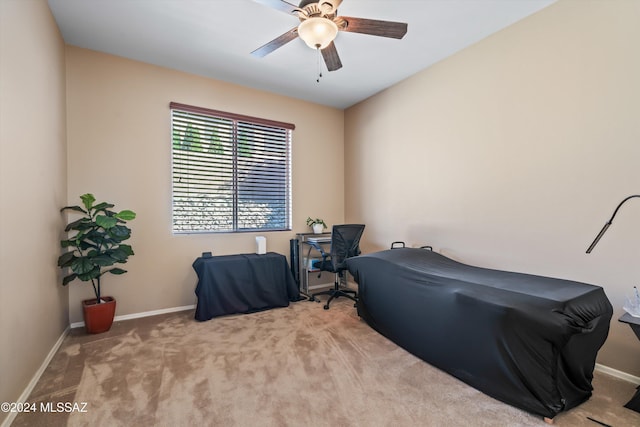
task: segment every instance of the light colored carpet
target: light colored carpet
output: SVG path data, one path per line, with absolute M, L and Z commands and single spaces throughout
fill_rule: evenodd
M 332 303 L 330 310 L 323 310 L 322 304 L 305 301 L 294 303 L 287 307 L 245 315 L 223 317 L 200 323 L 194 320 L 192 311 L 118 322 L 105 334 L 87 336 L 81 328 L 71 331 L 32 393 L 30 402 L 86 402 L 86 412 L 19 414 L 12 426 L 252 426 L 510 426 L 546 426 L 541 418 L 494 400 L 413 356 L 380 335 L 359 319 L 350 300 L 340 299 Z M 621 407 L 635 392 L 634 385 L 597 372 L 591 401 L 555 418 L 555 426 L 597 426 L 588 416 L 615 427 L 640 426 L 640 414 Z

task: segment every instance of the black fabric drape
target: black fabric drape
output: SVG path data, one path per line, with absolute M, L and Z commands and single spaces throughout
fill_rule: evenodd
M 593 372 L 597 352 L 606 339 L 613 310 L 602 288 L 578 282 L 469 266 L 424 249 L 400 248 L 347 259 L 347 265 L 359 287 L 358 314 L 375 329 L 415 355 L 495 398 L 530 412 L 551 418 L 561 411 L 575 406 L 591 397 Z
M 208 320 L 216 316 L 239 313 L 248 313 L 278 307 L 287 307 L 290 301 L 298 301 L 300 297 L 299 290 L 293 279 L 285 256 L 272 252 L 265 254 L 248 254 L 207 257 L 201 257 L 195 260 L 193 267 L 198 277 L 198 283 L 195 290 L 198 299 L 195 316 L 197 320 Z

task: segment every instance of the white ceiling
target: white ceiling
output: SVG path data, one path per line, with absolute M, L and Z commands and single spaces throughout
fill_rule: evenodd
M 296 26 L 299 19 L 250 0 L 49 0 L 49 4 L 66 44 L 103 52 L 339 108 L 346 108 L 376 93 L 551 4 L 556 0 L 344 0 L 339 9 L 339 15 L 404 22 L 408 23 L 408 32 L 402 40 L 390 39 L 354 33 L 340 32 L 335 43 L 343 65 L 342 69 L 332 72 L 324 70 L 322 79 L 317 83 L 318 58 L 315 51 L 307 47 L 302 40 L 296 39 L 263 58 L 252 57 L 250 52 Z

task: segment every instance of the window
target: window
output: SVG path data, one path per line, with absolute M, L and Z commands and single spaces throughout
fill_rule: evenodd
M 173 231 L 177 233 L 291 230 L 291 134 L 295 125 L 184 105 L 171 102 L 172 131 Z

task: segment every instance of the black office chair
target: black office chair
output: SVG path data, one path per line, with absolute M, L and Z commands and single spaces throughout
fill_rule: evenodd
M 330 252 L 326 253 L 319 243 L 310 243 L 314 248 L 320 252 L 322 256 L 322 260 L 314 261 L 312 265 L 315 268 L 319 268 L 321 272 L 326 271 L 335 273 L 335 277 L 334 288 L 326 291 L 316 293 L 311 295 L 310 301 L 315 301 L 316 295 L 329 295 L 329 298 L 324 306 L 324 310 L 329 309 L 330 302 L 334 299 L 343 296 L 357 302 L 357 292 L 352 290 L 340 288 L 340 280 L 343 276 L 347 268 L 346 259 L 360 254 L 359 243 L 365 227 L 363 224 L 346 224 L 342 225 L 334 225 L 332 229 L 331 244 Z

